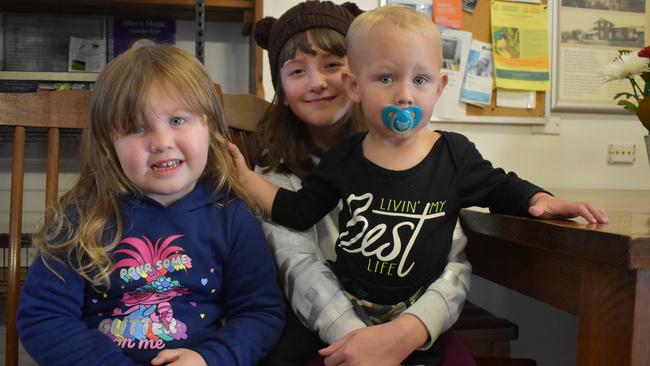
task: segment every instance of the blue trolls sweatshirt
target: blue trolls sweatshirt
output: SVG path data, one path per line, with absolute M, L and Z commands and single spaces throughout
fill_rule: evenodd
M 283 297 L 277 285 L 275 267 L 260 227 L 240 200 L 227 201 L 224 194 L 214 194 L 207 188 L 200 185 L 189 195 L 167 207 L 147 198 L 128 196 L 119 199 L 125 229 L 119 244 L 113 252 L 114 262 L 110 290 L 98 293 L 81 277 L 64 264 L 49 260 L 63 280 L 46 268 L 40 256 L 32 265 L 21 295 L 17 318 L 20 338 L 25 348 L 40 365 L 147 365 L 163 349 L 188 348 L 199 353 L 209 365 L 254 365 L 270 351 L 278 339 L 284 324 Z

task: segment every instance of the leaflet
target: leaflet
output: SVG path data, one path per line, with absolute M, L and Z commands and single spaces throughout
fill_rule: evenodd
M 106 43 L 104 39 L 89 39 L 74 37 L 70 37 L 68 64 L 68 71 L 73 72 L 100 72 L 106 63 Z
M 434 111 L 434 117 L 442 119 L 456 119 L 466 114 L 466 105 L 459 100 L 462 81 L 466 66 L 467 59 L 472 39 L 472 32 L 460 31 L 447 28 L 442 30 L 441 34 L 443 46 L 443 72 L 448 75 L 448 82 L 437 102 Z
M 549 52 L 548 9 L 547 5 L 508 2 L 493 0 L 491 6 L 491 20 L 492 42 L 495 68 L 496 88 L 523 90 L 550 90 L 550 71 Z
M 461 0 L 437 0 L 433 2 L 432 11 L 433 19 L 434 23 L 447 27 L 455 29 L 459 29 L 462 28 L 462 4 Z
M 472 40 L 460 94 L 460 101 L 482 107 L 489 105 L 491 101 L 493 85 L 493 72 L 492 49 L 490 44 L 476 40 Z

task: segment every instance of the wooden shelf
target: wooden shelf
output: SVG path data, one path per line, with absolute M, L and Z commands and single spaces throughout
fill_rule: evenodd
M 133 16 L 143 15 L 161 17 L 171 17 L 176 19 L 191 20 L 195 18 L 194 12 L 195 0 L 189 0 L 22 0 L 20 1 L 3 1 L 0 5 L 0 12 L 64 14 L 97 14 L 113 16 L 122 16 L 126 14 Z M 205 0 L 206 20 L 237 22 L 250 22 L 246 14 L 255 12 L 255 0 Z
M 179 20 L 195 20 L 195 0 L 32 0 L 6 1 L 0 0 L 0 13 L 19 13 L 42 14 L 77 15 L 130 16 L 134 17 L 143 16 L 165 18 L 171 18 Z M 262 71 L 262 49 L 257 47 L 251 33 L 254 22 L 263 17 L 263 0 L 205 0 L 205 19 L 209 21 L 240 22 L 242 35 L 250 36 L 249 83 L 249 92 L 263 98 Z M 75 79 L 72 81 L 88 81 Z M 19 77 L 17 80 L 26 80 Z
M 13 80 L 36 81 L 59 81 L 64 82 L 68 81 L 75 82 L 95 82 L 99 74 L 100 73 L 86 72 L 40 72 L 18 71 L 0 71 L 0 80 Z

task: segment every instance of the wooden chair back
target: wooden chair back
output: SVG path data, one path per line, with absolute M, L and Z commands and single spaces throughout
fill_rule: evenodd
M 45 208 L 55 204 L 58 197 L 58 189 L 60 138 L 60 129 L 84 129 L 91 97 L 91 91 L 65 91 L 17 94 L 11 93 L 0 93 L 0 125 L 13 127 L 13 145 L 11 179 L 7 266 L 3 272 L 0 267 L 0 296 L 6 294 L 7 317 L 5 359 L 5 366 L 18 366 L 18 339 L 16 325 L 16 314 L 19 298 L 20 286 L 27 268 L 21 267 L 22 230 L 26 131 L 31 128 L 46 128 L 48 134 L 45 192 Z M 231 139 L 235 142 L 251 165 L 258 151 L 254 134 L 256 122 L 260 119 L 268 103 L 257 97 L 249 95 L 233 95 L 223 94 L 219 85 L 214 86 L 223 102 L 227 122 L 231 124 L 230 133 Z M 85 155 L 81 151 L 80 158 Z
M 46 208 L 56 203 L 58 192 L 58 187 L 60 130 L 65 128 L 84 129 L 90 97 L 89 91 L 63 91 L 58 92 L 14 94 L 0 94 L 0 125 L 13 126 L 13 143 L 10 197 L 10 206 L 7 257 L 7 265 L 0 280 L 1 287 L 0 292 L 6 292 L 7 319 L 5 347 L 5 365 L 10 366 L 18 365 L 18 342 L 16 326 L 16 313 L 21 280 L 24 273 L 24 268 L 21 272 L 22 224 L 25 163 L 25 151 L 26 131 L 31 128 L 46 128 L 48 135 L 45 192 Z
M 263 116 L 270 104 L 269 102 L 255 95 L 247 94 L 223 94 L 218 84 L 214 84 L 218 94 L 223 102 L 224 106 L 225 120 L 229 126 L 230 140 L 237 145 L 244 156 L 248 165 L 252 168 L 255 164 L 261 152 L 260 147 L 255 133 L 257 128 L 257 124 Z

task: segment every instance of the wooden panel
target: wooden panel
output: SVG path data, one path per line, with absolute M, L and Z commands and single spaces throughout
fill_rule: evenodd
M 579 324 L 578 349 L 577 365 L 582 366 L 601 364 L 614 365 L 631 365 L 631 351 L 632 327 L 634 315 L 634 303 L 635 273 L 631 271 L 622 271 L 613 267 L 588 264 L 583 267 L 582 279 L 583 283 L 581 294 Z
M 7 319 L 5 349 L 7 366 L 16 366 L 17 362 L 18 338 L 17 339 L 16 316 L 20 284 L 19 271 L 21 245 L 22 215 L 23 187 L 24 179 L 25 135 L 25 128 L 20 126 L 15 127 L 12 160 L 12 175 L 10 209 L 9 243 L 8 250 L 7 303 Z
M 193 20 L 195 0 L 58 0 L 22 0 L 20 1 L 5 1 L 0 4 L 0 12 L 39 13 L 52 13 L 51 9 L 56 9 L 57 14 L 88 14 L 118 16 L 145 16 L 170 17 L 178 19 Z M 254 0 L 205 0 L 206 20 L 231 21 L 242 21 L 244 11 L 254 9 Z
M 466 210 L 461 213 L 463 226 L 468 231 L 499 239 L 503 239 L 514 243 L 567 255 L 577 258 L 591 260 L 605 264 L 624 266 L 629 264 L 628 238 L 619 234 L 607 232 L 584 230 L 579 223 L 568 220 L 532 220 L 527 218 L 502 215 L 492 215 L 482 212 Z
M 0 125 L 18 125 L 33 127 L 83 128 L 86 122 L 88 107 L 90 102 L 91 92 L 86 90 L 47 92 L 35 93 L 0 93 Z M 70 111 L 78 111 L 78 113 L 70 113 Z
M 650 288 L 650 270 L 641 270 L 637 272 L 635 296 L 634 313 L 633 324 L 646 325 L 641 327 L 634 327 L 632 337 L 632 356 L 631 365 L 642 365 L 645 360 L 650 360 L 650 347 L 647 346 L 650 344 L 650 330 L 648 329 L 650 324 L 650 312 L 648 306 L 650 303 L 650 293 L 646 290 Z
M 254 73 L 250 73 L 254 78 L 255 85 L 253 87 L 254 89 L 248 91 L 252 94 L 254 94 L 261 98 L 265 98 L 263 83 L 263 52 L 262 48 L 254 44 Z M 263 18 L 263 0 L 255 0 L 255 19 L 258 20 Z M 254 42 L 253 37 L 251 37 L 251 42 L 255 43 Z
M 466 254 L 472 266 L 473 273 L 514 290 L 543 301 L 573 314 L 578 314 L 579 295 L 575 290 L 579 285 L 580 268 L 578 263 L 574 260 L 567 259 L 547 251 L 538 250 L 515 243 L 496 239 L 468 231 L 468 244 L 466 248 Z M 547 285 L 553 282 L 553 286 Z
M 46 175 L 46 192 L 45 205 L 46 209 L 54 206 L 56 202 L 58 193 L 59 152 L 60 154 L 59 145 L 59 128 L 50 128 L 48 132 L 48 145 L 47 152 Z
M 498 317 L 490 313 L 486 310 L 467 301 L 463 306 L 459 319 L 453 326 L 454 333 L 463 343 L 468 342 L 480 342 L 493 343 L 497 341 L 503 341 L 506 343 L 517 339 L 518 335 L 518 328 L 516 324 L 506 319 Z

